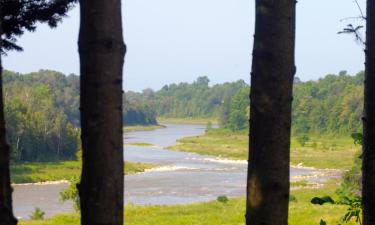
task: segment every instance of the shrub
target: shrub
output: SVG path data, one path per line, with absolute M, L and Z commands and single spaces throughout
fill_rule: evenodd
M 43 220 L 44 218 L 45 212 L 40 209 L 41 208 L 36 207 L 30 216 L 30 219 L 33 220 Z
M 226 203 L 229 201 L 228 197 L 224 195 L 219 196 L 217 197 L 217 201 L 225 204 Z

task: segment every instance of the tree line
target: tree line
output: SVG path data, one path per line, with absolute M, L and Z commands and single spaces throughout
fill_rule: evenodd
M 361 131 L 362 128 L 363 94 L 364 71 L 352 76 L 345 71 L 341 71 L 337 74 L 330 74 L 316 81 L 310 81 L 302 82 L 298 78 L 294 79 L 292 111 L 292 131 L 296 134 L 305 134 L 310 133 L 323 134 L 350 135 Z M 193 83 L 184 83 L 166 85 L 159 90 L 146 89 L 139 93 L 131 91 L 126 92 L 127 103 L 125 107 L 142 103 L 148 106 L 150 110 L 154 110 L 157 115 L 163 117 L 184 118 L 188 117 L 199 118 L 218 118 L 221 126 L 235 131 L 248 128 L 248 124 L 250 109 L 250 101 L 249 96 L 250 86 L 242 80 L 209 86 L 209 78 L 205 76 L 197 78 Z
M 79 94 L 79 76 L 72 74 L 67 76 L 61 73 L 55 71 L 43 70 L 27 74 L 22 74 L 5 70 L 3 74 L 4 108 L 7 133 L 7 139 L 11 149 L 11 157 L 13 161 L 26 161 L 30 162 L 39 161 L 52 161 L 59 160 L 74 159 L 76 151 L 80 148 L 80 143 L 79 139 L 80 133 Z M 146 104 L 126 102 L 126 96 L 123 101 L 124 108 L 123 115 L 123 119 L 126 125 L 143 125 L 156 124 L 156 113 L 154 109 Z

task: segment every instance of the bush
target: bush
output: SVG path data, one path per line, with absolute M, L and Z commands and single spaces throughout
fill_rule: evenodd
M 223 195 L 217 197 L 217 201 L 225 204 L 226 203 L 230 200 L 229 199 L 227 196 Z
M 293 195 L 290 195 L 289 198 L 289 202 L 297 202 L 297 198 Z
M 60 200 L 61 202 L 70 201 L 68 200 L 73 201 L 73 206 L 76 211 L 80 211 L 80 202 L 79 195 L 77 187 L 78 182 L 79 184 L 80 179 L 77 175 L 70 180 L 70 184 L 68 188 L 63 190 L 64 191 L 60 192 Z
M 30 216 L 30 219 L 33 220 L 43 220 L 44 218 L 45 212 L 40 209 L 41 208 L 36 207 Z

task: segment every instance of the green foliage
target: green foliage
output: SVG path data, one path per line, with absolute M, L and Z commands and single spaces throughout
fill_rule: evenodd
M 354 143 L 362 146 L 363 144 L 363 134 L 361 133 L 353 133 L 351 136 L 354 141 Z
M 229 119 L 226 123 L 224 122 L 225 126 L 234 131 L 242 130 L 249 127 L 248 120 L 249 122 L 249 111 L 250 113 L 249 107 L 250 101 L 249 97 L 249 93 L 250 89 L 249 88 L 245 88 L 241 90 L 233 97 L 230 107 Z
M 3 52 L 7 50 L 13 50 L 22 51 L 21 47 L 15 44 L 17 38 L 23 34 L 25 30 L 30 31 L 35 31 L 37 23 L 46 23 L 53 28 L 57 26 L 57 25 L 72 7 L 76 0 L 62 0 L 56 1 L 34 0 L 32 1 L 2 1 L 2 13 L 1 17 L 2 25 L 2 31 L 4 35 L 2 37 L 2 47 L 1 51 Z
M 329 203 L 329 204 L 333 204 L 336 202 L 329 196 L 326 196 L 322 197 L 316 197 L 312 198 L 311 203 L 313 204 L 317 204 L 321 205 Z
M 350 76 L 345 73 L 338 75 L 329 75 L 317 81 L 311 81 L 299 83 L 294 85 L 294 94 L 292 120 L 292 126 L 293 132 L 297 134 L 302 133 L 319 133 L 348 135 L 352 133 L 361 131 L 362 127 L 361 121 L 361 117 L 363 106 L 363 86 L 364 74 L 361 72 L 354 76 Z
M 7 128 L 7 138 L 12 150 L 12 159 L 15 161 L 40 161 L 61 160 L 74 159 L 79 143 L 79 129 L 75 127 L 69 119 L 62 102 L 63 87 L 54 89 L 58 79 L 68 79 L 64 76 L 56 73 L 50 77 L 48 72 L 41 71 L 40 74 L 32 74 L 24 76 L 18 74 L 14 74 L 8 71 L 4 73 L 4 88 L 5 110 L 5 116 Z
M 291 194 L 290 196 L 289 194 L 289 202 L 297 202 L 297 200 L 296 196 Z
M 230 200 L 229 199 L 227 196 L 223 195 L 217 197 L 217 201 L 225 204 L 226 203 Z
M 71 201 L 73 202 L 73 206 L 76 211 L 80 211 L 80 203 L 78 191 L 77 186 L 80 180 L 79 176 L 75 176 L 70 180 L 70 184 L 69 187 L 61 192 L 60 193 L 60 201 L 64 202 L 67 201 Z
M 333 199 L 329 196 L 326 196 L 322 198 L 314 197 L 311 201 L 312 204 L 317 204 L 322 205 L 326 203 L 349 206 L 349 207 L 344 215 L 341 219 L 338 225 L 345 224 L 349 223 L 354 220 L 357 224 L 361 225 L 362 223 L 361 217 L 362 215 L 362 198 L 360 197 L 355 197 L 349 198 L 351 197 L 345 197 L 341 199 L 342 200 L 335 203 Z M 328 224 L 322 219 L 321 219 L 320 224 Z
M 362 155 L 360 152 L 354 159 L 354 163 L 351 169 L 345 173 L 343 177 L 343 181 L 340 186 L 336 192 L 341 198 L 356 198 L 360 196 L 361 196 L 362 174 L 361 168 L 362 164 Z M 362 133 L 354 133 L 351 135 L 354 142 L 354 143 L 362 146 L 363 141 L 363 137 Z
M 306 134 L 302 134 L 297 136 L 297 140 L 300 144 L 303 148 L 304 147 L 307 141 L 308 143 L 309 139 L 309 136 Z
M 59 72 L 44 70 L 23 75 L 9 71 L 4 71 L 3 78 L 4 88 L 5 112 L 5 116 L 7 128 L 7 138 L 12 150 L 12 161 L 22 162 L 26 161 L 31 162 L 47 161 L 70 160 L 76 158 L 76 153 L 80 145 L 79 90 L 79 77 L 75 75 L 66 76 Z M 124 106 L 124 120 L 131 124 L 156 124 L 156 114 L 152 107 L 145 104 L 136 104 Z
M 41 208 L 36 207 L 30 216 L 30 219 L 33 220 L 43 220 L 44 218 L 45 212 L 40 209 Z
M 353 218 L 355 221 L 355 222 L 361 225 L 362 224 L 361 220 L 362 210 L 362 199 L 361 197 L 357 197 L 351 198 L 346 197 L 343 202 L 342 200 L 341 203 L 341 204 L 349 206 L 349 207 L 347 210 L 347 212 L 342 219 L 343 224 L 344 223 L 347 223 L 351 221 Z
M 178 84 L 172 84 L 166 85 L 161 89 L 157 91 L 146 89 L 139 93 L 129 91 L 125 93 L 126 100 L 130 105 L 145 104 L 156 110 L 156 114 L 160 117 L 171 118 L 203 118 L 224 117 L 226 121 L 229 117 L 228 111 L 223 113 L 222 105 L 230 105 L 230 101 L 237 92 L 242 89 L 249 86 L 242 80 L 234 82 L 214 85 L 212 87 L 208 85 L 210 80 L 205 76 L 199 77 L 192 83 L 183 82 Z

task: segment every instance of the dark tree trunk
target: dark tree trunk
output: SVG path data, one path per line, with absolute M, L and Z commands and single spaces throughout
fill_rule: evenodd
M 365 84 L 364 99 L 363 136 L 364 137 L 363 144 L 363 186 L 362 190 L 363 202 L 363 225 L 375 225 L 375 0 L 367 0 L 367 16 L 366 47 Z
M 10 150 L 9 146 L 6 141 L 6 132 L 5 127 L 4 108 L 3 91 L 2 82 L 2 71 L 1 54 L 0 56 L 0 225 L 16 225 L 17 221 L 13 215 L 12 202 L 12 189 L 10 181 Z M 2 29 L 1 31 L 2 24 L 0 19 L 0 34 L 2 34 Z M 2 17 L 1 4 L 0 5 L 0 18 Z M 1 50 L 2 44 L 0 39 L 0 48 Z
M 122 77 L 125 49 L 122 32 L 121 9 L 121 0 L 80 0 L 81 16 L 81 21 L 79 37 L 79 48 L 81 68 L 81 102 L 80 106 L 81 114 L 83 162 L 81 182 L 78 186 L 80 198 L 81 212 L 81 225 L 123 225 L 124 183 L 124 178 L 122 116 Z
M 256 19 L 251 79 L 251 100 L 249 160 L 247 186 L 247 202 L 246 225 L 288 225 L 288 220 L 290 150 L 291 116 L 292 89 L 295 71 L 294 53 L 295 41 L 295 0 L 258 0 L 256 4 Z

